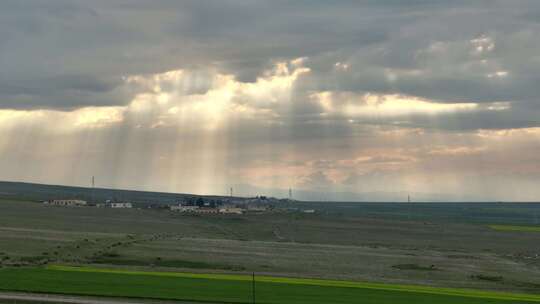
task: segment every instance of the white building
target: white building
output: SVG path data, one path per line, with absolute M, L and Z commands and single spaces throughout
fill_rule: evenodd
M 83 200 L 71 199 L 61 199 L 57 200 L 53 200 L 44 202 L 45 204 L 55 206 L 86 206 L 87 204 L 87 202 Z
M 111 209 L 112 208 L 133 208 L 132 203 L 123 202 L 114 202 L 110 204 Z
M 180 212 L 195 212 L 200 208 L 197 206 L 187 206 L 177 205 L 173 205 L 169 207 L 171 211 Z
M 219 213 L 219 209 L 215 208 L 211 208 L 203 207 L 204 208 L 199 208 L 195 210 L 196 213 L 205 214 L 215 214 Z
M 226 207 L 225 208 L 221 208 L 219 209 L 219 213 L 226 214 L 243 214 L 244 212 L 244 210 L 242 208 Z

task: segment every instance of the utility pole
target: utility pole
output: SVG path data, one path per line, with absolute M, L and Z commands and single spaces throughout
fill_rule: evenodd
M 252 275 L 252 303 L 255 304 L 255 272 L 253 272 Z
M 230 196 L 232 199 L 233 195 L 233 187 L 230 187 Z
M 289 199 L 292 200 L 292 188 L 289 188 Z
M 92 202 L 91 202 L 92 204 L 95 203 L 95 196 L 94 194 L 95 190 L 94 192 L 95 184 L 95 178 L 96 177 L 92 176 L 91 185 L 92 186 L 91 193 L 91 198 Z

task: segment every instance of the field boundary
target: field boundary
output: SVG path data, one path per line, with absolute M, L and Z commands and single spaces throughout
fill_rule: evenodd
M 487 226 L 492 229 L 497 231 L 512 232 L 535 232 L 540 233 L 540 226 L 536 226 L 516 225 L 506 225 L 495 224 L 491 225 Z
M 280 284 L 290 284 L 320 286 L 381 290 L 431 294 L 475 298 L 515 301 L 521 301 L 540 302 L 540 295 L 513 293 L 467 289 L 440 287 L 416 285 L 387 284 L 383 283 L 375 283 L 351 281 L 331 280 L 300 278 L 279 277 L 265 276 L 257 276 L 255 281 L 260 282 Z M 48 265 L 45 269 L 60 271 L 121 274 L 130 275 L 157 276 L 217 280 L 240 281 L 251 281 L 251 275 L 243 274 L 219 274 L 197 273 L 140 271 L 120 269 L 56 265 Z

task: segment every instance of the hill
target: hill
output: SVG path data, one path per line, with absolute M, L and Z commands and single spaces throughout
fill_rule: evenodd
M 41 201 L 55 199 L 68 199 L 73 198 L 82 199 L 91 202 L 102 202 L 109 199 L 113 200 L 128 201 L 135 203 L 146 204 L 170 204 L 179 200 L 183 200 L 197 197 L 218 199 L 225 197 L 219 196 L 202 196 L 189 194 L 158 192 L 97 188 L 77 187 L 69 186 L 38 184 L 32 183 L 0 181 L 0 198 L 15 200 Z

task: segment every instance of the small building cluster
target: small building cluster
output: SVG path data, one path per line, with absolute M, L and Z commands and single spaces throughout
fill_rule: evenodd
M 83 206 L 103 208 L 133 208 L 133 204 L 129 202 L 115 202 L 108 200 L 104 203 L 88 203 L 87 201 L 78 199 L 55 199 L 42 202 L 44 205 L 68 207 Z
M 245 209 L 232 206 L 211 207 L 207 206 L 188 205 L 184 205 L 181 204 L 169 206 L 169 210 L 176 212 L 184 213 L 201 214 L 238 214 L 240 215 L 244 213 Z
M 161 202 L 137 202 L 136 206 L 140 209 L 154 209 L 161 210 L 165 209 L 170 211 L 188 214 L 222 214 L 226 215 L 259 214 L 265 213 L 271 211 L 278 211 L 278 207 L 284 201 L 263 196 L 258 196 L 250 198 L 226 197 L 217 197 L 187 196 L 171 205 Z M 110 199 L 103 202 L 89 202 L 79 199 L 55 199 L 53 200 L 45 201 L 44 204 L 52 206 L 61 206 L 65 207 L 78 206 L 118 209 L 127 209 L 134 208 L 134 204 L 130 202 L 114 199 Z M 314 210 L 305 210 L 304 213 L 314 213 Z
M 198 198 L 179 202 L 177 204 L 168 206 L 170 211 L 192 214 L 220 214 L 241 215 L 247 213 L 260 213 L 267 212 L 272 209 L 270 202 L 266 197 L 254 197 L 256 198 L 242 199 L 235 198 L 209 199 Z
M 73 199 L 54 199 L 56 200 L 45 201 L 44 204 L 54 206 L 62 206 L 69 207 L 82 206 L 86 206 L 87 204 L 87 202 L 83 200 Z
M 132 203 L 126 202 L 113 202 L 109 204 L 110 208 L 131 208 L 133 207 Z
M 109 208 L 120 209 L 120 208 L 124 209 L 129 208 L 133 208 L 133 204 L 129 202 L 119 202 L 108 200 L 104 203 L 100 203 L 96 204 L 96 207 L 103 208 Z

